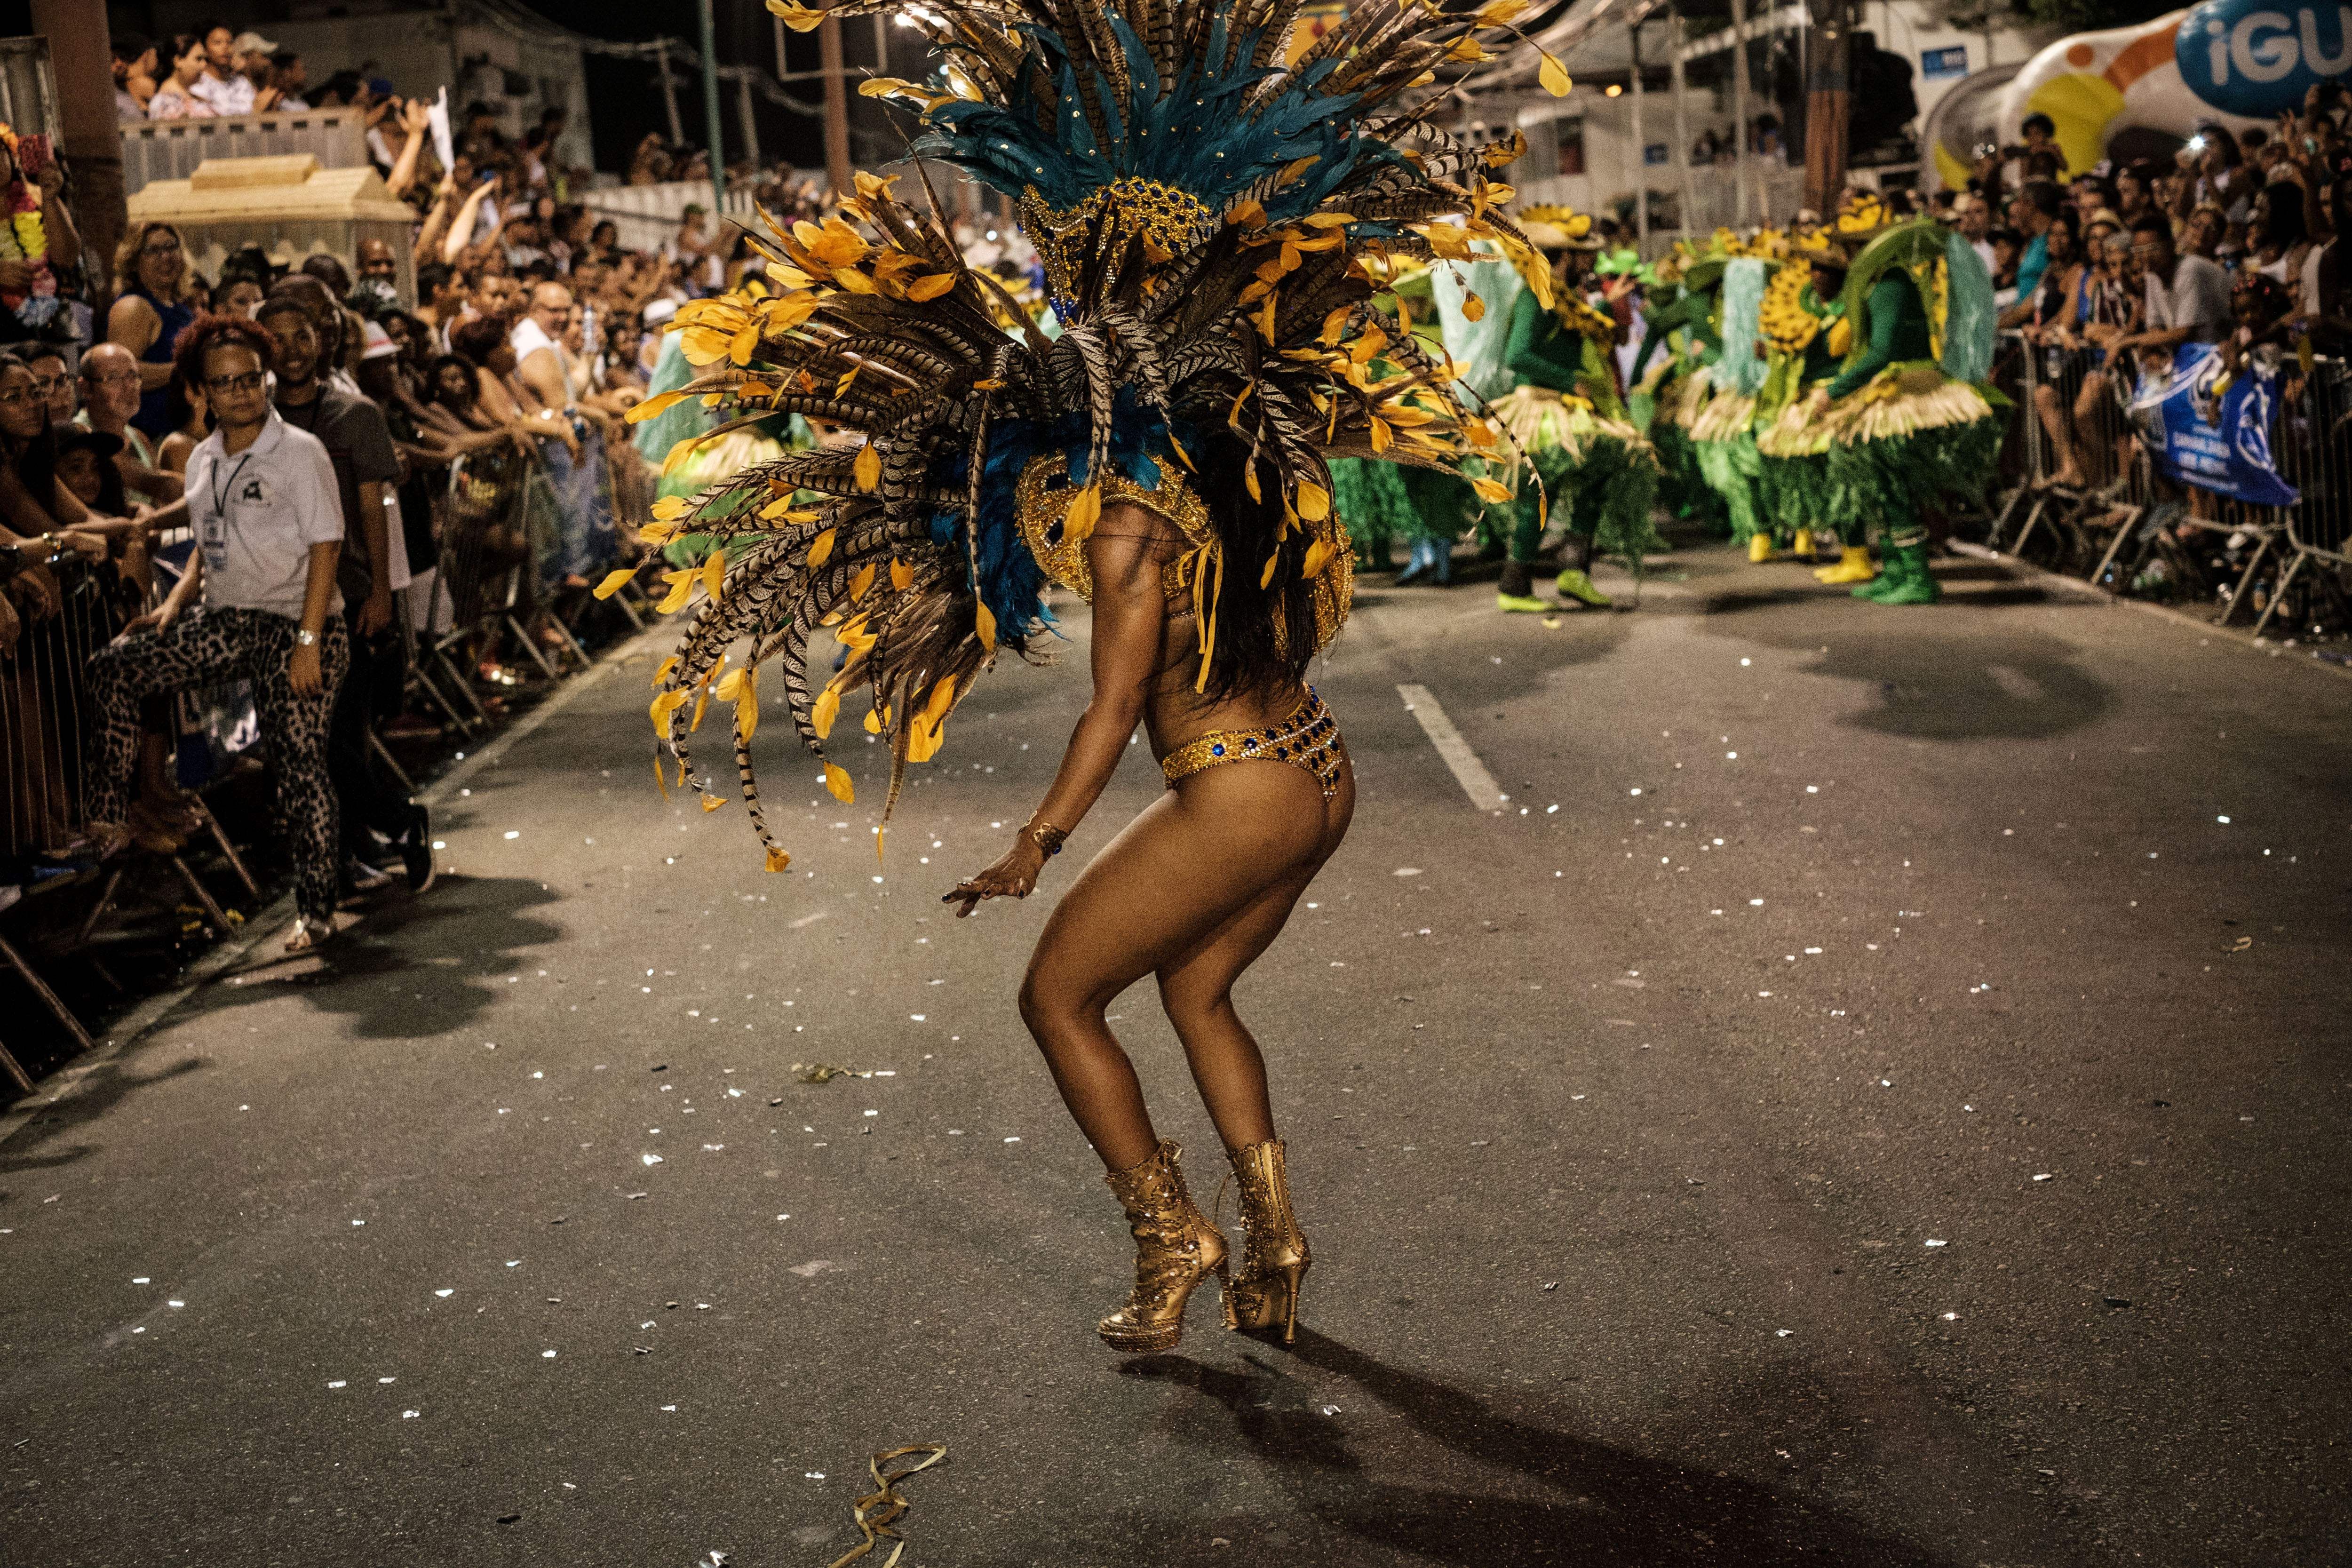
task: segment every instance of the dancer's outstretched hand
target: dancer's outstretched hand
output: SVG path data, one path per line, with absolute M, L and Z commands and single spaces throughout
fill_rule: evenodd
M 1043 849 L 1024 833 L 999 861 L 958 885 L 956 889 L 941 898 L 944 903 L 961 903 L 956 918 L 967 918 L 982 900 L 997 897 L 1025 898 L 1034 889 L 1045 858 Z

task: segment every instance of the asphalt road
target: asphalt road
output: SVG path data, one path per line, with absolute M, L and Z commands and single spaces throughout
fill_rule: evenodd
M 1241 995 L 1267 1047 L 1315 1269 L 1294 1350 L 1225 1335 L 1205 1297 L 1177 1354 L 1124 1360 L 1092 1336 L 1128 1267 L 1119 1216 L 1014 1016 L 1013 988 L 1048 899 L 953 922 L 936 900 L 1034 807 L 1084 694 L 1084 660 L 994 677 L 908 792 L 877 867 L 878 766 L 858 754 L 859 805 L 819 798 L 776 720 L 766 776 L 794 868 L 766 875 L 736 804 L 708 816 L 648 777 L 650 647 L 475 775 L 440 817 L 457 877 L 364 925 L 331 969 L 262 962 L 210 986 L 0 1145 L 0 1547 L 12 1568 L 358 1564 L 821 1565 L 848 1549 L 871 1451 L 941 1441 L 950 1458 L 908 1484 L 908 1564 L 1082 1568 L 1160 1564 L 2288 1565 L 2347 1561 L 2347 1041 L 2352 681 L 2169 622 L 1957 563 L 1943 607 L 1881 609 L 1712 549 L 1658 570 L 1638 612 L 1500 619 L 1486 589 L 1369 591 L 1320 682 L 1357 756 L 1362 798 L 1352 837 Z M 1213 1192 L 1216 1146 L 1147 987 L 1116 1008 L 1161 1121 Z M 1398 691 L 1424 685 L 1510 801 L 1477 810 Z M 1071 847 L 1088 854 L 1159 789 L 1140 746 Z M 875 1074 L 801 1083 L 801 1062 Z

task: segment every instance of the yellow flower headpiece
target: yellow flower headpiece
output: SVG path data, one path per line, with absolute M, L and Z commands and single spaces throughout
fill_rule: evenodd
M 1591 214 L 1579 213 L 1564 204 L 1539 204 L 1523 208 L 1513 216 L 1521 228 L 1539 249 L 1600 250 L 1601 241 L 1593 232 L 1594 222 Z
M 1851 195 L 1842 206 L 1835 221 L 1836 231 L 1840 238 L 1860 238 L 1872 235 L 1887 226 L 1889 217 L 1883 200 L 1875 195 L 1856 193 Z

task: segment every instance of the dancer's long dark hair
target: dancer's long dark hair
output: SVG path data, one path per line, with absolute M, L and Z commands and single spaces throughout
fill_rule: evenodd
M 1221 421 L 1209 425 L 1187 448 L 1198 470 L 1185 477 L 1209 508 L 1223 544 L 1224 574 L 1217 602 L 1214 647 L 1203 696 L 1213 702 L 1300 684 L 1316 650 L 1312 584 L 1301 573 L 1314 533 L 1310 527 L 1295 525 L 1285 538 L 1281 481 L 1272 462 L 1262 455 L 1255 468 L 1261 499 L 1252 500 L 1244 477 L 1250 467 L 1250 440 Z M 1270 582 L 1265 579 L 1268 556 L 1276 558 Z

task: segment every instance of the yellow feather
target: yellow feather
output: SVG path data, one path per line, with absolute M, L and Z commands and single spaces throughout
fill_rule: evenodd
M 838 765 L 829 762 L 824 764 L 824 778 L 825 787 L 838 800 L 845 804 L 854 804 L 854 784 L 847 773 Z
M 1065 537 L 1067 542 L 1082 542 L 1090 537 L 1099 519 L 1102 502 L 1100 483 L 1090 483 L 1079 491 L 1070 503 L 1065 516 Z

